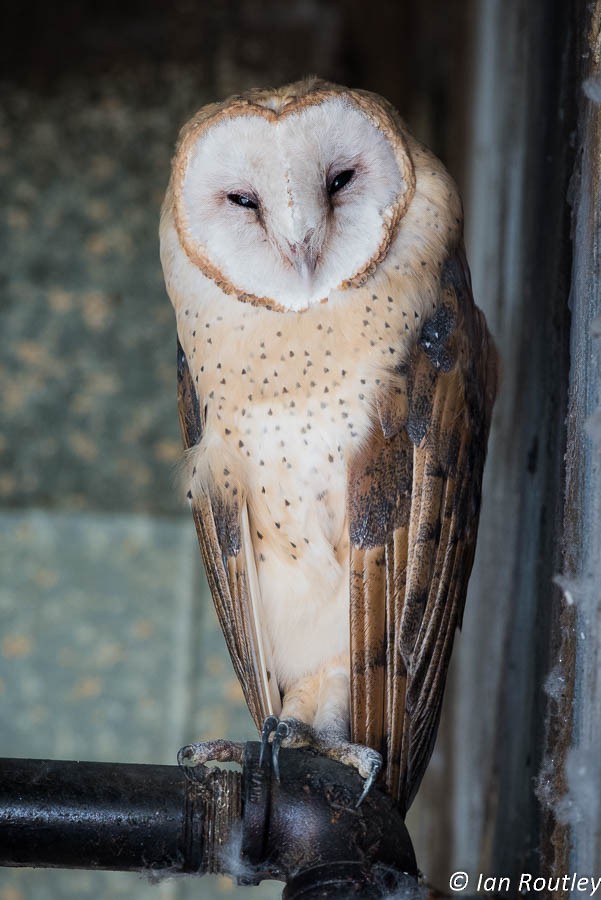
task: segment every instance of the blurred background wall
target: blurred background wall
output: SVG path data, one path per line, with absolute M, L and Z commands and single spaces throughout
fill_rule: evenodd
M 598 372 L 599 292 L 597 277 L 599 128 L 599 4 L 553 0 L 370 0 L 226 0 L 220 2 L 109 0 L 26 4 L 3 10 L 0 86 L 0 751 L 1 755 L 173 763 L 179 745 L 198 738 L 254 736 L 218 630 L 200 567 L 193 526 L 175 488 L 174 468 L 180 454 L 175 393 L 175 327 L 158 263 L 158 216 L 178 127 L 203 103 L 249 87 L 283 83 L 310 73 L 382 93 L 397 105 L 416 135 L 435 150 L 458 181 L 466 203 L 466 234 L 476 300 L 485 310 L 505 363 L 491 441 L 479 548 L 462 635 L 458 638 L 437 749 L 409 822 L 419 862 L 430 881 L 445 889 L 452 871 L 512 876 L 522 871 L 549 874 L 600 866 L 598 759 L 601 713 L 598 660 L 599 474 Z M 227 878 L 149 883 L 134 876 L 108 873 L 7 870 L 0 873 L 0 900 L 91 898 L 278 897 L 281 885 L 237 889 Z

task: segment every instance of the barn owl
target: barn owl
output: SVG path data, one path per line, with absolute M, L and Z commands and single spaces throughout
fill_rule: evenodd
M 365 780 L 365 793 L 378 775 L 404 812 L 412 801 L 433 748 L 455 630 L 460 625 L 475 546 L 483 466 L 496 381 L 496 354 L 482 314 L 474 305 L 462 241 L 462 210 L 456 187 L 440 161 L 412 137 L 395 110 L 381 96 L 312 79 L 269 91 L 253 91 L 201 109 L 181 130 L 161 218 L 161 261 L 177 321 L 180 420 L 185 446 L 184 480 L 215 605 L 248 707 L 277 770 L 279 746 L 309 746 L 356 767 Z M 232 758 L 232 744 L 210 742 L 189 747 L 188 762 Z

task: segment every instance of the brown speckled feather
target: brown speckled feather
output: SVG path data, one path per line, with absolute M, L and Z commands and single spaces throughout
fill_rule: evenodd
M 372 436 L 350 466 L 348 499 L 351 546 L 351 716 L 353 740 L 367 744 L 383 754 L 386 785 L 404 811 L 409 807 L 425 770 L 436 737 L 445 680 L 456 627 L 460 624 L 473 560 L 480 502 L 481 481 L 496 380 L 496 355 L 483 318 L 473 301 L 462 247 L 446 263 L 441 274 L 441 302 L 433 316 L 424 323 L 408 363 L 392 373 L 388 393 L 380 396 Z
M 260 728 L 264 719 L 273 709 L 266 680 L 270 679 L 270 673 L 264 674 L 260 659 L 259 644 L 252 613 L 246 552 L 242 538 L 240 510 L 233 506 L 227 506 L 219 496 L 210 497 L 205 493 L 193 500 L 193 514 L 206 573 L 218 616 L 235 670 L 244 692 L 246 701 L 256 726 Z M 202 437 L 203 417 L 198 396 L 191 378 L 185 355 L 178 341 L 178 401 L 180 425 L 186 449 L 196 446 Z

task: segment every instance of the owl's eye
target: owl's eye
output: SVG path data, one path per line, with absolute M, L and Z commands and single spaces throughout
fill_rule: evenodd
M 328 194 L 331 196 L 338 192 L 343 188 L 351 181 L 355 174 L 355 169 L 348 169 L 340 172 L 333 178 L 328 187 Z
M 258 203 L 251 197 L 247 195 L 235 193 L 231 193 L 227 195 L 227 199 L 232 203 L 247 209 L 251 209 L 255 210 L 258 209 Z

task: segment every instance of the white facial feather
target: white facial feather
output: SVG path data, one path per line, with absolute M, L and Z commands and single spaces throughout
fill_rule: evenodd
M 367 117 L 344 98 L 335 97 L 317 106 L 305 108 L 274 123 L 258 115 L 235 116 L 207 129 L 192 151 L 183 185 L 182 206 L 192 241 L 210 261 L 240 292 L 268 298 L 291 310 L 300 310 L 328 296 L 331 291 L 360 271 L 377 251 L 385 235 L 386 212 L 404 188 L 401 174 L 390 142 Z M 353 170 L 354 174 L 343 188 L 330 196 L 328 189 L 336 175 Z M 231 194 L 248 197 L 258 209 L 247 209 L 227 198 Z

